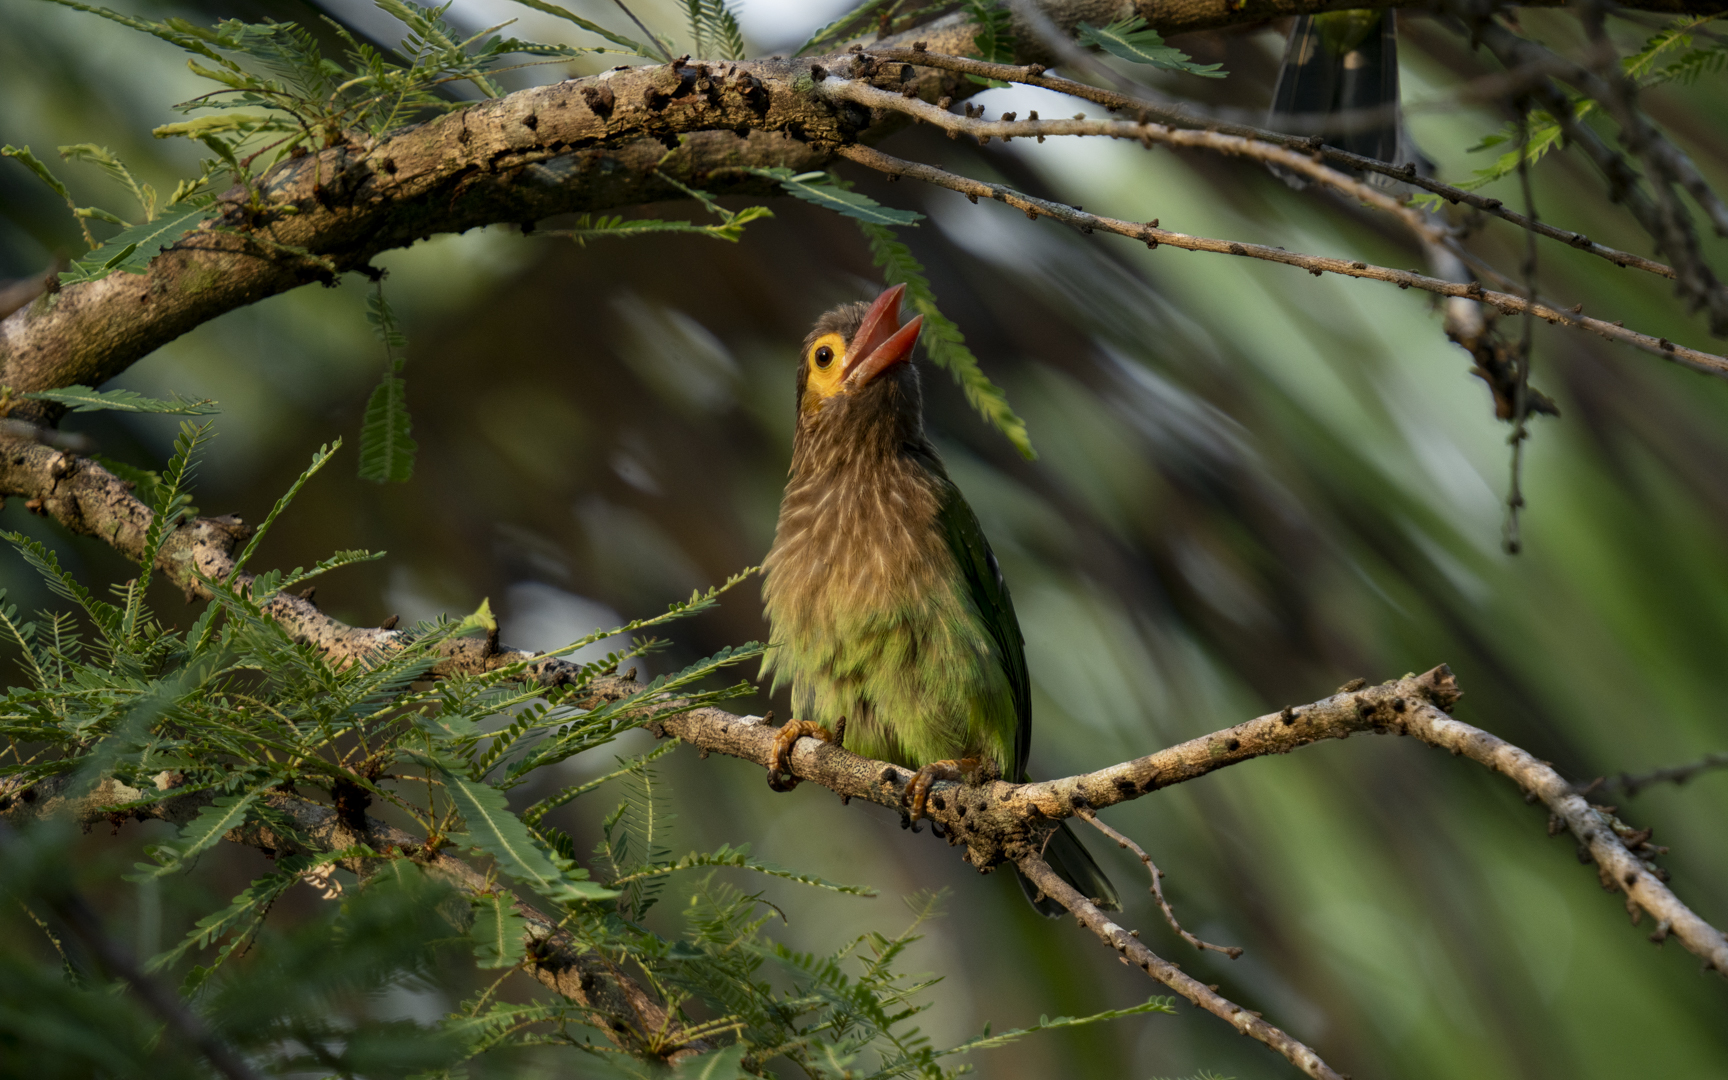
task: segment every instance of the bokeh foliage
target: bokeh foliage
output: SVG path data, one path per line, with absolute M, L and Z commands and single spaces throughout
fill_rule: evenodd
M 1564 415 L 1538 421 L 1527 467 L 1523 555 L 1499 551 L 1506 431 L 1424 297 L 1211 256 L 1137 249 L 846 171 L 861 192 L 929 219 L 901 232 L 983 370 L 1006 390 L 1042 457 L 1029 464 L 934 377 L 929 412 L 953 473 L 982 517 L 1016 595 L 1037 694 L 1034 769 L 1045 775 L 1107 763 L 1328 692 L 1347 679 L 1452 664 L 1467 692 L 1461 715 L 1583 778 L 1693 759 L 1728 742 L 1717 683 L 1728 634 L 1728 387 L 1594 339 L 1539 325 L 1535 379 Z M 869 248 L 848 221 L 784 198 L 734 246 L 700 236 L 646 236 L 579 247 L 497 228 L 388 255 L 390 297 L 410 335 L 419 466 L 411 484 L 381 489 L 331 469 L 255 555 L 257 567 L 298 565 L 334 548 L 387 548 L 389 560 L 346 568 L 319 586 L 325 610 L 359 624 L 495 605 L 513 645 L 546 648 L 718 581 L 765 552 L 790 446 L 792 350 L 817 312 L 879 287 Z M 1354 740 L 1241 767 L 1111 812 L 1158 857 L 1177 909 L 1204 938 L 1247 947 L 1244 960 L 1177 956 L 1359 1077 L 1720 1077 L 1728 1060 L 1727 991 L 1675 946 L 1652 947 L 1511 789 L 1464 764 L 1396 741 Z M 921 1023 L 939 1045 L 1043 1013 L 1080 1014 L 1142 1001 L 1149 988 L 1070 925 L 1032 919 L 1009 884 L 964 872 L 950 851 L 808 789 L 775 797 L 749 769 L 679 750 L 655 763 L 685 843 L 706 851 L 746 841 L 770 862 L 899 894 L 946 885 L 950 917 L 926 924 L 906 964 L 950 974 Z M 199 504 L 259 519 L 319 442 L 358 435 L 378 364 L 359 282 L 282 296 L 198 329 L 120 380 L 142 394 L 220 399 L 220 456 L 205 465 Z M 911 129 L 889 150 L 1181 229 L 1415 266 L 1420 256 L 1377 220 L 1292 192 L 1250 165 L 1114 145 L 1024 144 L 974 151 Z M 193 86 L 174 50 L 44 4 L 4 0 L 11 33 L 0 39 L 0 143 L 108 145 L 160 191 L 197 168 L 194 152 L 145 136 Z M 984 1076 L 1286 1074 L 1287 1065 L 1186 1010 L 1031 1040 L 975 1062 Z M 1718 925 L 1728 919 L 1728 780 L 1717 773 L 1622 804 L 1622 817 L 1655 828 L 1678 892 Z M 1711 347 L 1662 281 L 1545 244 L 1543 290 L 1595 313 Z M 246 851 L 207 851 L 209 885 L 129 886 L 102 899 L 121 935 L 172 937 L 262 872 Z M 22 169 L 0 170 L 0 273 L 20 277 L 84 245 L 60 203 Z M 1549 153 L 1533 172 L 1543 218 L 1641 253 L 1647 244 L 1570 154 Z M 1720 75 L 1654 88 L 1646 103 L 1720 189 L 1728 174 Z M 1265 30 L 1176 41 L 1199 64 L 1223 63 L 1208 100 L 1263 107 L 1280 43 Z M 1406 98 L 1415 102 L 1490 68 L 1441 27 L 1404 20 Z M 1415 137 L 1452 179 L 1489 164 L 1465 151 L 1507 120 L 1487 107 L 1414 109 Z M 789 950 L 833 951 L 863 902 L 768 885 Z M 763 632 L 753 600 L 736 592 L 646 666 L 665 672 Z M 169 455 L 173 423 L 104 413 L 71 419 L 112 457 L 155 468 Z M 48 542 L 84 581 L 123 581 L 134 572 L 96 543 L 67 539 L 10 505 L 4 523 Z M 78 866 L 131 862 L 161 827 L 129 825 L 118 835 L 63 839 Z M 195 22 L 267 14 L 315 25 L 310 7 L 253 3 L 178 9 Z M 333 917 L 307 889 L 293 889 L 272 911 L 284 935 Z M 379 1000 L 439 1015 L 460 1003 L 420 984 Z M 531 801 L 617 767 L 575 764 L 521 793 Z M 571 813 L 563 823 L 583 852 L 605 839 L 604 814 Z M 1564 18 L 1526 10 L 1524 27 L 1564 46 L 1576 36 Z M 16 560 L 5 583 L 25 610 L 50 601 Z M 1126 915 L 1169 954 L 1177 949 L 1144 897 Z M 1521 237 L 1490 230 L 1479 243 L 1501 266 L 1516 266 Z M 62 173 L 82 205 L 109 196 L 96 173 Z M 1073 111 L 999 89 L 988 108 Z M 1610 24 L 1628 54 L 1658 28 Z M 791 52 L 802 25 L 752 48 Z M 879 899 L 864 919 L 886 931 L 898 920 Z M 38 932 L 9 912 L 8 942 Z M 1513 178 L 1486 190 L 1516 204 Z

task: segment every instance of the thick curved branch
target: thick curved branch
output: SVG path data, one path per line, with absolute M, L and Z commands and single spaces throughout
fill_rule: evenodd
M 1124 221 L 1075 209 L 1067 205 L 1026 195 L 1004 185 L 983 182 L 920 163 L 904 161 L 863 145 L 841 147 L 841 156 L 890 175 L 905 176 L 951 189 L 974 199 L 987 198 L 1007 204 L 1034 218 L 1047 216 L 1085 233 L 1105 231 L 1142 241 L 1153 247 L 1167 245 L 1185 250 L 1235 255 L 1302 268 L 1317 276 L 1326 273 L 1373 280 L 1488 304 L 1508 315 L 1527 313 L 1550 322 L 1590 331 L 1701 372 L 1728 378 L 1728 357 L 1692 349 L 1661 338 L 1628 330 L 1618 323 L 1601 320 L 1510 293 L 1486 290 L 1476 283 L 1461 283 L 1357 261 L 1298 253 L 1271 246 L 1195 236 L 1158 228 L 1155 224 Z
M 166 342 L 221 314 L 312 281 L 331 283 L 339 272 L 367 269 L 373 255 L 440 233 L 511 221 L 525 226 L 559 213 L 604 211 L 683 195 L 667 178 L 705 186 L 715 193 L 774 194 L 774 184 L 739 166 L 824 167 L 844 144 L 877 138 L 901 122 L 834 108 L 808 92 L 813 65 L 838 70 L 856 60 L 844 56 L 710 65 L 682 63 L 627 68 L 512 93 L 373 140 L 361 138 L 280 164 L 256 181 L 257 203 L 238 190 L 223 197 L 223 217 L 206 223 L 155 258 L 142 276 L 122 273 L 53 291 L 0 321 L 0 384 L 23 392 L 80 383 L 99 385 Z M 1140 0 L 1140 12 L 1167 34 L 1361 6 L 1361 0 Z M 970 52 L 973 26 L 958 13 L 875 43 L 879 53 L 897 58 L 914 36 L 936 54 Z M 980 89 L 953 69 L 910 69 L 914 92 L 927 100 L 962 97 Z M 1628 7 L 1694 15 L 1728 10 L 1728 0 L 1637 0 Z M 1062 28 L 1100 14 L 1089 0 L 1045 0 L 1044 9 Z M 899 90 L 905 70 L 873 67 L 871 76 Z M 28 402 L 13 405 L 16 416 L 37 420 L 52 408 Z M 1575 245 L 1614 258 L 1578 235 L 1554 232 Z M 1027 61 L 1044 60 L 1027 42 Z

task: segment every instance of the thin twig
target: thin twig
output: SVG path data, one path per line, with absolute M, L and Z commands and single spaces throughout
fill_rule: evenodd
M 1587 784 L 1574 785 L 1574 790 L 1584 796 L 1601 789 L 1618 787 L 1627 797 L 1634 797 L 1645 788 L 1664 783 L 1673 783 L 1678 787 L 1700 773 L 1728 768 L 1728 752 L 1710 753 L 1700 760 L 1682 765 L 1659 768 L 1646 773 L 1634 775 L 1623 772 L 1616 777 L 1608 779 L 1598 778 Z
M 640 18 L 621 0 L 614 0 L 617 7 L 647 36 L 649 40 L 669 63 L 674 59 L 668 48 Z
M 1690 220 L 1659 171 L 1654 186 L 1658 197 L 1655 201 L 1638 185 L 1638 176 L 1624 157 L 1577 117 L 1573 101 L 1551 80 L 1543 80 L 1532 89 L 1533 98 L 1559 125 L 1568 142 L 1582 150 L 1607 180 L 1610 200 L 1623 204 L 1673 265 L 1680 293 L 1696 307 L 1709 308 L 1712 332 L 1728 334 L 1728 291 L 1703 259 Z M 1561 60 L 1572 71 L 1562 79 L 1597 98 L 1621 126 L 1627 145 L 1648 151 L 1645 161 L 1662 169 L 1665 158 L 1653 148 L 1663 142 L 1632 108 L 1618 104 L 1610 87 L 1584 69 Z M 1519 36 L 1486 18 L 1471 25 L 1472 33 L 1506 68 L 1516 67 L 1533 60 L 1560 59 L 1540 45 Z
M 837 149 L 839 156 L 892 175 L 906 176 L 955 190 L 973 199 L 990 198 L 1025 212 L 1031 217 L 1048 216 L 1084 233 L 1102 230 L 1142 241 L 1153 247 L 1167 245 L 1183 249 L 1241 256 L 1302 268 L 1317 276 L 1326 273 L 1387 282 L 1405 289 L 1412 287 L 1440 295 L 1460 297 L 1489 304 L 1508 315 L 1529 312 L 1548 322 L 1587 330 L 1708 374 L 1728 377 L 1728 357 L 1702 352 L 1660 338 L 1628 330 L 1623 326 L 1538 302 L 1510 293 L 1485 290 L 1479 284 L 1451 282 L 1421 274 L 1332 257 L 1301 254 L 1270 246 L 1194 236 L 1159 228 L 1152 224 L 1124 221 L 1080 211 L 1068 205 L 1028 196 L 1004 185 L 972 180 L 929 165 L 904 161 L 874 149 L 854 144 Z
M 824 97 L 853 101 L 871 107 L 897 111 L 937 126 L 953 135 L 965 133 L 984 143 L 992 139 L 1034 138 L 1041 142 L 1047 137 L 1099 136 L 1180 147 L 1202 148 L 1274 164 L 1397 217 L 1423 242 L 1440 244 L 1450 236 L 1448 231 L 1384 191 L 1317 162 L 1311 152 L 1298 152 L 1247 137 L 1172 127 L 1156 123 L 1082 118 L 1042 119 L 1034 115 L 1025 120 L 1006 118 L 995 121 L 958 115 L 916 98 L 909 98 L 857 81 L 829 77 L 819 88 Z
M 1148 854 L 1136 842 L 1102 821 L 1090 809 L 1081 809 L 1079 816 L 1109 837 L 1117 842 L 1118 846 L 1132 851 L 1148 869 L 1151 880 L 1150 891 L 1157 901 L 1170 927 L 1181 937 L 1198 950 L 1210 950 L 1222 953 L 1233 960 L 1239 958 L 1244 950 L 1240 947 L 1225 947 L 1205 942 L 1182 927 L 1162 891 L 1161 882 L 1164 874 L 1153 862 Z
M 1537 222 L 1504 207 L 1501 201 L 1421 176 L 1412 166 L 1387 163 L 1326 145 L 1316 137 L 1293 136 L 1263 128 L 1192 115 L 1173 108 L 1046 73 L 1043 65 L 1005 65 L 904 48 L 872 48 L 872 56 L 1045 88 L 1138 116 L 1157 119 L 1176 127 L 1203 129 L 1262 141 L 1290 149 L 1317 153 L 1327 160 L 1355 170 L 1378 173 L 1440 195 L 1452 203 L 1463 203 L 1499 219 L 1623 266 L 1638 269 L 1671 279 L 1676 276 L 1674 269 L 1662 263 L 1594 242 L 1587 235 Z
M 1041 857 L 1029 852 L 1020 856 L 1015 863 L 1021 873 L 1044 893 L 1074 915 L 1078 921 L 1116 951 L 1124 964 L 1138 968 L 1198 1007 L 1230 1023 L 1235 1029 L 1276 1051 L 1314 1080 L 1344 1080 L 1314 1050 L 1270 1023 L 1258 1013 L 1241 1007 L 1181 970 L 1179 966 L 1156 955 L 1138 937 L 1115 922 L 1080 892 L 1059 877 Z
M 1525 445 L 1529 437 L 1528 421 L 1530 414 L 1529 374 L 1533 358 L 1534 320 L 1528 309 L 1524 314 L 1513 392 L 1512 430 L 1509 439 L 1511 445 L 1510 484 L 1507 500 L 1503 543 L 1507 553 L 1516 555 L 1521 551 L 1520 514 L 1525 504 L 1521 484 Z M 1516 104 L 1519 118 L 1518 171 L 1526 214 L 1533 221 L 1537 220 L 1528 156 L 1529 137 L 1528 102 L 1521 98 Z M 1535 234 L 1528 231 L 1525 258 L 1522 267 L 1524 297 L 1534 303 L 1536 296 L 1537 248 Z

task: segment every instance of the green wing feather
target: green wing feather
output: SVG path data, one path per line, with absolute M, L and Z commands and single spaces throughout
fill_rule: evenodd
M 974 512 L 954 485 L 948 483 L 938 516 L 956 563 L 964 579 L 966 589 L 984 623 L 984 628 L 994 642 L 1011 691 L 1014 713 L 1013 757 L 1006 777 L 1015 782 L 1024 781 L 1031 736 L 1031 701 L 1029 676 L 1024 654 L 1024 641 L 1005 580 Z
M 938 517 L 970 596 L 997 648 L 1011 691 L 1016 723 L 1013 756 L 1008 778 L 1019 783 L 1029 780 L 1026 770 L 1031 731 L 1031 704 L 1029 674 L 1024 655 L 1024 641 L 1006 582 L 976 516 L 955 486 L 948 482 Z M 1120 910 L 1120 902 L 1113 885 L 1064 821 L 1047 841 L 1044 856 L 1059 876 L 1106 910 Z M 1016 873 L 1029 901 L 1046 917 L 1059 916 L 1065 910 L 1053 900 L 1040 896 L 1035 886 Z M 938 464 L 931 469 L 946 480 Z

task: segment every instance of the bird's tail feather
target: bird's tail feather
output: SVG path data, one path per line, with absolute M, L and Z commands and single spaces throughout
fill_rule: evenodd
M 1061 879 L 1106 910 L 1120 910 L 1120 903 L 1115 888 L 1068 825 L 1064 821 L 1050 837 L 1043 853 L 1044 859 Z M 1019 882 L 1029 901 L 1044 916 L 1053 917 L 1063 914 L 1065 909 L 1053 899 L 1042 895 L 1038 887 L 1016 871 Z
M 1321 135 L 1326 143 L 1354 153 L 1396 164 L 1408 157 L 1400 143 L 1399 87 L 1396 42 L 1396 13 L 1390 10 L 1379 13 L 1347 11 L 1300 17 L 1291 31 L 1273 97 L 1268 126 L 1287 133 Z

